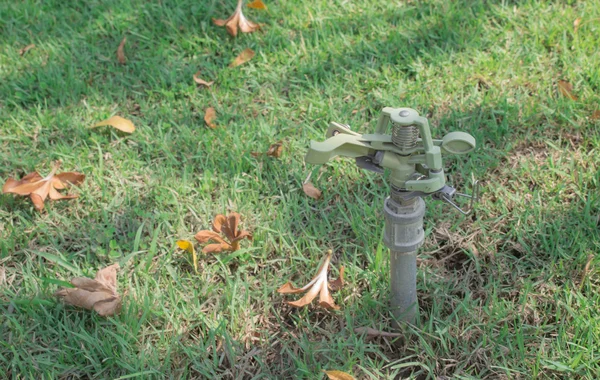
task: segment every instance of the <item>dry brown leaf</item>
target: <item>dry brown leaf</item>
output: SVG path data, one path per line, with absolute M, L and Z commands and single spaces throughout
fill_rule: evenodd
M 89 128 L 95 128 L 103 126 L 110 126 L 116 129 L 126 133 L 132 133 L 135 131 L 135 127 L 133 123 L 129 120 L 116 115 L 97 123 Z
M 266 10 L 267 9 L 266 5 L 261 1 L 263 0 L 254 0 L 247 4 L 247 7 L 254 9 Z
M 592 113 L 591 118 L 593 120 L 599 120 L 600 118 L 600 110 L 596 110 Z
M 370 337 L 386 337 L 393 338 L 402 336 L 402 334 L 382 331 L 367 327 L 358 327 L 360 328 L 355 328 L 355 333 L 360 334 L 365 334 Z
M 30 197 L 36 209 L 40 211 L 44 209 L 44 203 L 48 196 L 51 200 L 68 199 L 77 198 L 79 195 L 62 195 L 58 190 L 65 189 L 68 184 L 78 185 L 85 179 L 85 175 L 77 172 L 68 172 L 57 174 L 56 173 L 61 163 L 58 161 L 54 163 L 51 173 L 47 176 L 42 178 L 37 172 L 29 173 L 19 181 L 9 178 L 5 183 L 2 190 L 3 193 L 11 193 Z
M 283 141 L 278 141 L 278 142 L 271 145 L 268 150 L 264 154 L 271 157 L 279 158 L 281 155 L 283 147 Z M 251 152 L 251 154 L 255 157 L 257 157 L 264 153 L 256 152 Z
M 57 291 L 54 295 L 63 299 L 63 301 L 69 304 L 91 310 L 95 310 L 100 316 L 111 316 L 120 311 L 121 305 L 121 299 L 117 291 L 117 283 L 116 274 L 120 264 L 116 263 L 98 271 L 94 279 L 83 277 L 79 277 L 71 279 L 71 283 L 76 288 L 63 288 Z
M 205 113 L 204 120 L 207 125 L 208 126 L 213 129 L 217 128 L 217 125 L 213 122 L 216 118 L 216 112 L 214 108 L 210 107 L 205 110 Z
M 579 27 L 581 22 L 581 18 L 576 18 L 573 23 L 574 29 L 574 33 L 577 33 Z
M 212 225 L 212 230 L 202 230 L 195 235 L 195 239 L 200 243 L 206 243 L 213 240 L 215 243 L 205 246 L 202 252 L 205 253 L 218 253 L 224 251 L 237 251 L 240 247 L 240 241 L 244 239 L 252 240 L 252 236 L 248 231 L 239 229 L 238 227 L 241 216 L 237 213 L 232 213 L 226 216 L 220 214 L 216 215 Z M 223 235 L 227 240 L 220 236 Z
M 568 82 L 563 80 L 559 80 L 558 83 L 558 87 L 559 91 L 563 96 L 571 99 L 572 100 L 577 100 L 577 97 L 573 95 L 573 85 Z
M 355 380 L 355 378 L 351 375 L 345 372 L 337 370 L 325 371 L 326 370 L 322 371 L 327 375 L 329 380 Z
M 124 37 L 120 43 L 117 50 L 117 58 L 119 63 L 121 64 L 125 64 L 126 62 L 126 58 L 124 52 L 124 48 L 126 41 L 126 37 Z
M 193 75 L 193 78 L 196 84 L 197 83 L 199 85 L 209 87 L 215 82 L 213 81 L 207 82 L 199 77 L 200 73 L 200 71 L 197 72 L 197 73 Z
M 230 67 L 236 67 L 243 64 L 247 62 L 254 57 L 255 53 L 252 49 L 248 48 L 246 48 L 239 54 L 229 66 Z
M 35 48 L 36 45 L 34 44 L 30 44 L 19 50 L 20 57 L 21 56 L 25 55 L 28 51 L 34 48 Z
M 311 303 L 318 294 L 319 296 L 319 306 L 329 309 L 339 309 L 339 306 L 335 305 L 334 301 L 329 291 L 331 284 L 337 283 L 342 284 L 344 278 L 336 280 L 329 284 L 327 276 L 332 252 L 333 251 L 329 250 L 323 262 L 319 268 L 316 275 L 308 284 L 301 288 L 295 288 L 291 282 L 287 282 L 278 289 L 277 292 L 283 294 L 295 294 L 309 291 L 300 299 L 295 301 L 285 302 L 294 307 L 302 307 Z M 343 270 L 340 270 L 340 277 L 343 277 Z
M 315 188 L 313 184 L 311 182 L 307 182 L 303 184 L 303 190 L 305 194 L 314 199 L 318 199 L 321 197 L 322 193 L 319 189 Z
M 238 3 L 234 12 L 229 18 L 225 20 L 221 19 L 213 19 L 213 23 L 218 26 L 225 26 L 228 32 L 231 36 L 235 37 L 237 36 L 238 28 L 244 33 L 249 33 L 259 29 L 260 25 L 247 20 L 242 11 L 242 6 L 243 0 L 238 0 Z

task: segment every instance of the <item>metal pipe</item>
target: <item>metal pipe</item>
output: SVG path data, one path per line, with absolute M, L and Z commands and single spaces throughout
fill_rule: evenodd
M 416 280 L 417 268 L 416 263 L 417 251 L 407 253 L 395 251 L 390 251 L 390 267 L 391 297 L 390 301 L 391 305 L 392 313 L 397 321 L 402 321 L 412 323 L 416 320 L 418 310 L 418 306 L 416 286 Z
M 401 194 L 392 193 L 396 196 L 387 198 L 384 204 L 385 225 L 384 236 L 384 243 L 390 250 L 390 271 L 391 293 L 390 301 L 392 313 L 396 320 L 410 323 L 414 323 L 417 315 L 418 309 L 416 286 L 416 278 L 417 272 L 416 259 L 417 251 L 424 241 L 423 218 L 425 211 L 425 203 L 422 198 L 416 197 L 403 201 L 395 198 Z

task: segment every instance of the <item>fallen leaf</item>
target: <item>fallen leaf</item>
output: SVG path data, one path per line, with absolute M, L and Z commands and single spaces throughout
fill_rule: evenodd
M 55 296 L 62 298 L 65 303 L 91 310 L 95 310 L 100 316 L 111 316 L 120 311 L 121 305 L 121 299 L 117 291 L 117 283 L 116 274 L 120 264 L 116 263 L 98 271 L 94 279 L 83 277 L 79 277 L 71 279 L 71 283 L 76 288 L 62 288 L 55 293 Z
M 600 110 L 596 110 L 592 113 L 591 118 L 593 120 L 599 120 L 600 118 Z
M 19 50 L 20 57 L 21 56 L 22 56 L 28 52 L 30 50 L 34 48 L 35 48 L 36 45 L 34 44 L 30 44 Z
M 57 174 L 56 173 L 61 163 L 58 161 L 54 163 L 51 173 L 43 179 L 37 172 L 29 173 L 19 181 L 9 178 L 5 183 L 2 190 L 3 193 L 11 193 L 30 197 L 36 209 L 40 211 L 44 209 L 44 203 L 47 197 L 53 200 L 78 198 L 78 195 L 63 195 L 58 191 L 66 188 L 67 184 L 79 185 L 85 179 L 85 175 L 77 172 L 68 172 Z
M 402 334 L 382 331 L 367 327 L 360 327 L 354 329 L 354 332 L 358 334 L 365 334 L 370 337 L 388 337 L 393 338 L 402 336 Z
M 200 243 L 206 243 L 213 240 L 215 243 L 205 246 L 202 251 L 204 253 L 218 253 L 224 251 L 235 251 L 239 249 L 240 241 L 246 238 L 252 241 L 252 236 L 248 231 L 239 229 L 238 227 L 240 220 L 240 214 L 236 213 L 230 213 L 229 215 L 225 216 L 221 214 L 216 215 L 212 225 L 212 230 L 202 230 L 195 235 L 195 239 Z M 220 236 L 222 234 L 227 240 Z
M 322 371 L 327 375 L 329 380 L 355 380 L 355 378 L 351 375 L 345 372 L 336 370 L 328 371 Z
M 234 12 L 229 18 L 225 20 L 221 19 L 213 19 L 213 23 L 218 26 L 225 26 L 228 32 L 231 36 L 235 37 L 237 36 L 238 28 L 244 33 L 249 33 L 259 29 L 260 25 L 247 20 L 242 11 L 242 6 L 243 0 L 238 0 L 238 3 Z
M 124 52 L 124 48 L 126 41 L 126 37 L 124 37 L 120 43 L 117 50 L 117 58 L 119 63 L 121 64 L 125 64 L 126 62 L 126 58 Z
M 133 133 L 135 131 L 135 127 L 131 121 L 116 115 L 95 124 L 91 128 L 95 128 L 103 126 L 110 126 L 123 132 L 129 133 Z
M 255 52 L 251 49 L 250 48 L 246 48 L 239 54 L 229 66 L 230 67 L 236 67 L 243 64 L 247 62 L 255 56 Z
M 305 182 L 302 187 L 305 194 L 314 199 L 318 199 L 321 197 L 322 193 L 319 189 L 315 188 L 313 184 L 310 182 Z
M 271 145 L 268 150 L 264 154 L 271 157 L 279 158 L 281 155 L 283 147 L 283 143 L 282 141 L 278 141 L 278 142 Z M 251 154 L 255 157 L 257 157 L 264 153 L 256 152 L 251 152 Z
M 204 120 L 207 125 L 208 126 L 213 129 L 217 128 L 217 125 L 213 122 L 216 118 L 216 112 L 214 108 L 210 107 L 205 110 L 205 113 Z
M 308 284 L 301 288 L 295 288 L 291 282 L 287 282 L 278 289 L 277 292 L 283 294 L 295 294 L 304 292 L 311 288 L 301 299 L 294 301 L 289 301 L 285 303 L 295 307 L 302 307 L 311 303 L 318 294 L 319 296 L 319 306 L 329 309 L 339 309 L 339 306 L 335 305 L 334 301 L 329 291 L 332 284 L 343 284 L 343 269 L 340 270 L 340 278 L 330 283 L 329 284 L 327 276 L 329 266 L 331 259 L 332 251 L 329 250 L 325 258 L 317 271 L 317 273 Z
M 254 9 L 266 10 L 267 9 L 266 5 L 261 1 L 263 0 L 254 0 L 247 4 L 247 7 Z
M 193 245 L 190 241 L 184 240 L 178 240 L 176 243 L 179 248 L 186 251 L 192 255 L 192 258 L 194 270 L 197 275 L 198 273 L 198 261 L 196 252 Z
M 209 87 L 215 82 L 213 81 L 208 82 L 200 78 L 199 79 L 200 71 L 197 72 L 197 73 L 193 75 L 193 78 L 196 84 L 197 83 L 199 85 Z
M 573 92 L 573 85 L 568 82 L 563 80 L 559 80 L 558 83 L 558 87 L 559 91 L 563 96 L 571 99 L 572 100 L 577 100 L 577 97 L 573 95 L 572 90 Z
M 573 23 L 574 29 L 574 33 L 577 33 L 579 26 L 581 22 L 581 18 L 576 18 Z

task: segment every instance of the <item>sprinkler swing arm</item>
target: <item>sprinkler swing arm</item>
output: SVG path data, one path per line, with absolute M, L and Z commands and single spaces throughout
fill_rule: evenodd
M 441 139 L 432 139 L 427 119 L 421 116 L 414 109 L 385 107 L 378 121 L 375 134 L 360 134 L 351 130 L 349 126 L 331 122 L 326 134 L 327 139 L 322 142 L 312 141 L 304 162 L 311 164 L 324 164 L 338 156 L 354 158 L 357 166 L 367 170 L 383 174 L 386 168 L 390 170 L 391 195 L 384 201 L 384 212 L 386 221 L 384 233 L 384 243 L 391 251 L 391 301 L 392 311 L 397 320 L 414 322 L 417 310 L 416 285 L 416 252 L 424 240 L 423 219 L 425 204 L 422 198 L 428 196 L 447 203 L 464 215 L 468 215 L 473 211 L 474 203 L 478 201 L 479 193 L 478 181 L 473 182 L 473 194 L 469 195 L 457 192 L 455 188 L 447 185 L 443 165 L 442 154 L 466 154 L 472 152 L 476 145 L 475 139 L 470 134 L 463 132 L 450 132 Z M 454 201 L 455 197 L 470 198 L 469 208 L 464 210 Z M 386 133 L 392 123 L 391 134 Z

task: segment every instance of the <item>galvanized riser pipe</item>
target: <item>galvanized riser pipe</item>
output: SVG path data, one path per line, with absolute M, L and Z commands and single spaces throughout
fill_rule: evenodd
M 417 267 L 416 262 L 417 251 L 424 241 L 423 219 L 425 212 L 425 203 L 422 198 L 417 197 L 405 202 L 397 201 L 390 197 L 384 203 L 385 226 L 384 235 L 384 243 L 390 250 L 391 310 L 396 320 L 411 323 L 415 322 L 418 311 L 416 284 Z

